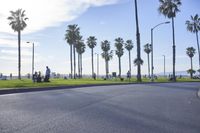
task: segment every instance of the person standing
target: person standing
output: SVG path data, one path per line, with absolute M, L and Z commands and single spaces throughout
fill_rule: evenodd
M 34 84 L 35 83 L 37 82 L 38 73 L 36 71 L 33 75 L 32 79 Z
M 49 82 L 50 75 L 50 71 L 51 72 L 49 67 L 47 66 L 46 65 L 46 69 L 45 80 L 43 81 L 48 82 Z
M 10 80 L 12 80 L 12 73 L 10 73 Z

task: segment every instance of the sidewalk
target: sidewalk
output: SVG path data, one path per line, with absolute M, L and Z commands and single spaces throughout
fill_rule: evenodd
M 24 93 L 31 92 L 42 91 L 57 90 L 71 89 L 75 88 L 88 87 L 103 86 L 107 86 L 122 85 L 138 84 L 153 84 L 168 83 L 178 83 L 176 82 L 145 82 L 141 83 L 133 82 L 135 83 L 131 82 L 133 83 L 129 82 L 131 83 L 116 83 L 100 84 L 90 84 L 76 85 L 60 86 L 49 87 L 45 87 L 29 88 L 9 88 L 9 89 L 7 88 L 0 90 L 0 95 L 8 94 L 19 93 Z M 197 95 L 200 99 L 200 88 L 197 93 Z

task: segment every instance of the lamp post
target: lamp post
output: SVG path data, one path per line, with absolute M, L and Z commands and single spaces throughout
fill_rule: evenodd
M 168 24 L 171 22 L 169 21 L 165 21 L 167 22 L 163 22 L 158 24 L 152 28 L 151 29 L 151 80 L 153 83 L 154 79 L 153 72 L 154 68 L 153 63 L 153 30 L 157 27 L 164 24 Z
M 99 54 L 98 53 L 94 53 L 97 55 L 97 77 L 99 77 Z
M 32 44 L 32 76 L 33 78 L 34 70 L 34 41 Z M 26 43 L 30 43 L 32 42 L 28 42 Z
M 164 78 L 165 76 L 165 55 L 163 55 L 164 59 Z

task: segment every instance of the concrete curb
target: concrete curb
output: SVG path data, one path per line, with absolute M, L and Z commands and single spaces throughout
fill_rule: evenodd
M 17 93 L 22 93 L 33 92 L 42 91 L 57 90 L 71 89 L 78 88 L 88 87 L 103 86 L 107 86 L 122 85 L 138 84 L 158 84 L 163 83 L 161 84 L 166 83 L 178 83 L 176 82 L 147 82 L 139 83 L 136 82 L 132 83 L 119 83 L 103 84 L 92 84 L 78 85 L 62 86 L 50 87 L 46 87 L 30 88 L 14 88 L 2 90 L 0 90 L 0 95 L 10 94 Z M 199 90 L 198 95 L 200 98 L 200 92 Z M 186 82 L 181 82 L 184 83 L 188 83 Z
M 8 94 L 19 93 L 24 93 L 31 92 L 42 91 L 57 90 L 71 89 L 78 88 L 88 87 L 103 86 L 107 86 L 122 85 L 138 84 L 155 84 L 158 82 L 149 82 L 139 83 L 136 82 L 132 83 L 118 83 L 102 84 L 93 84 L 77 85 L 62 86 L 48 87 L 44 87 L 30 88 L 32 87 L 28 88 L 14 88 L 2 90 L 0 90 L 0 95 Z M 162 82 L 165 83 L 167 82 Z
M 76 88 L 88 87 L 101 86 L 106 86 L 121 85 L 125 85 L 134 84 L 138 84 L 136 83 L 118 83 L 114 84 L 114 83 L 112 84 L 92 84 L 78 85 L 62 86 L 49 87 L 45 87 L 31 88 L 14 88 L 2 90 L 0 90 L 0 95 L 8 94 L 19 93 L 24 93 L 31 92 L 42 91 L 57 90 L 71 89 Z

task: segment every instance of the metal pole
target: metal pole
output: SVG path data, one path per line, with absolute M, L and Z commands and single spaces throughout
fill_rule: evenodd
M 153 27 L 151 30 L 151 81 L 153 82 L 154 81 L 153 70 L 154 69 L 153 62 Z
M 165 76 L 165 55 L 163 55 L 164 59 L 164 78 Z
M 32 53 L 33 51 L 32 56 L 32 77 L 34 73 L 34 42 L 33 44 L 33 49 Z
M 97 77 L 99 77 L 99 54 L 97 54 Z
M 164 24 L 168 24 L 171 22 L 167 21 L 166 22 L 160 23 L 155 26 L 152 28 L 151 29 L 151 51 L 152 49 L 151 56 L 151 80 L 153 83 L 154 79 L 153 72 L 154 68 L 153 63 L 153 30 L 157 27 Z
M 34 41 L 32 44 L 32 77 L 33 79 L 34 69 Z M 32 42 L 28 42 L 26 43 L 30 43 Z

